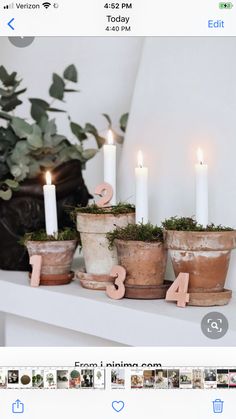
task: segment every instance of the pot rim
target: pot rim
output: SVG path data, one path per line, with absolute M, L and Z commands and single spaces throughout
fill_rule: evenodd
M 115 213 L 100 213 L 102 214 L 96 213 L 88 213 L 78 212 L 76 215 L 76 217 L 83 216 L 83 217 L 87 216 L 89 219 L 89 217 L 93 218 L 98 217 L 102 218 L 103 217 L 116 217 L 116 218 L 121 216 L 134 215 L 135 213 L 135 211 L 131 212 L 127 212 L 114 214 Z
M 220 231 L 189 231 L 169 230 L 165 230 L 164 235 L 166 247 L 171 250 L 198 251 L 228 251 L 236 248 L 236 230 Z
M 201 231 L 183 230 L 168 230 L 164 229 L 164 232 L 167 233 L 186 234 L 203 235 L 218 235 L 227 234 L 227 235 L 234 234 L 236 237 L 236 229 L 231 230 L 213 231 Z
M 26 243 L 26 247 L 28 243 L 33 243 L 38 245 L 42 245 L 49 244 L 49 243 L 55 245 L 55 244 L 68 243 L 76 243 L 79 241 L 74 239 L 72 240 L 47 240 L 49 241 L 45 240 L 44 241 L 34 240 L 28 240 Z
M 138 240 L 128 240 L 120 239 L 116 239 L 115 238 L 114 243 L 124 243 L 132 245 L 134 244 L 149 245 L 151 247 L 153 247 L 164 246 L 164 242 L 160 242 L 156 241 L 151 242 Z

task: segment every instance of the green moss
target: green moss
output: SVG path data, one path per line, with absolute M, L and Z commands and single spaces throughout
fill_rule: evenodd
M 98 214 L 110 214 L 117 215 L 130 213 L 134 213 L 135 211 L 135 206 L 131 204 L 123 203 L 118 203 L 117 205 L 109 207 L 98 207 L 95 203 L 86 207 L 77 207 L 73 210 L 71 214 L 73 219 L 76 218 L 77 213 Z
M 153 225 L 149 223 L 145 224 L 139 223 L 141 224 L 129 224 L 123 228 L 116 228 L 113 232 L 109 232 L 106 236 L 109 242 L 109 247 L 112 248 L 116 239 L 128 241 L 132 240 L 132 241 L 155 242 L 163 242 L 163 232 L 162 228 Z
M 59 230 L 57 238 L 53 236 L 48 236 L 45 231 L 46 230 L 40 230 L 36 232 L 28 233 L 25 234 L 22 238 L 20 242 L 23 245 L 27 245 L 25 244 L 29 241 L 60 241 L 73 240 L 77 240 L 79 243 L 79 234 L 77 231 L 70 228 L 65 228 L 61 230 Z
M 188 231 L 211 232 L 229 231 L 233 231 L 235 229 L 228 227 L 227 227 L 220 225 L 216 225 L 212 223 L 207 225 L 206 227 L 203 227 L 203 225 L 198 224 L 196 220 L 194 218 L 190 217 L 179 217 L 175 216 L 165 220 L 162 224 L 163 228 L 166 230 Z

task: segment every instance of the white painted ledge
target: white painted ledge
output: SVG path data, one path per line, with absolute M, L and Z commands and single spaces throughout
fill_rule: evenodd
M 27 273 L 19 272 L 0 271 L 0 311 L 5 313 L 6 322 L 5 327 L 5 335 L 12 338 L 6 340 L 6 345 L 29 346 L 37 346 L 38 342 L 33 336 L 30 344 L 30 337 L 26 340 L 28 326 L 36 335 L 37 325 L 40 325 L 40 346 L 49 346 L 54 344 L 48 338 L 51 329 L 56 336 L 58 329 L 58 337 L 55 341 L 57 346 L 74 346 L 92 346 L 120 345 L 139 346 L 236 346 L 236 294 L 228 306 L 208 308 L 188 307 L 184 309 L 177 308 L 175 304 L 161 300 L 152 300 L 146 301 L 125 299 L 118 301 L 110 300 L 102 291 L 92 291 L 83 289 L 77 281 L 65 286 L 31 288 L 28 282 Z M 230 325 L 230 329 L 224 338 L 215 341 L 207 338 L 202 334 L 200 326 L 202 316 L 212 311 L 216 311 L 224 313 L 228 319 Z M 68 333 L 73 333 L 73 337 L 83 335 L 83 339 L 67 339 Z

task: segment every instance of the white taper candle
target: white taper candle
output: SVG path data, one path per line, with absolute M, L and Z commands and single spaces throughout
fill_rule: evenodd
M 144 223 L 144 224 L 148 223 L 149 219 L 148 210 L 148 168 L 143 166 L 143 155 L 141 151 L 139 151 L 138 154 L 138 166 L 135 170 L 136 184 L 136 223 Z
M 46 172 L 46 185 L 43 186 L 44 198 L 45 217 L 46 229 L 47 236 L 52 235 L 56 236 L 58 232 L 57 206 L 56 199 L 56 189 L 55 185 L 52 184 L 52 180 L 50 172 Z
M 196 185 L 195 189 L 196 211 L 196 219 L 198 223 L 206 227 L 208 223 L 208 167 L 203 161 L 203 151 L 199 148 L 197 152 L 198 160 L 198 164 L 195 165 L 195 181 Z
M 111 185 L 113 189 L 113 196 L 111 202 L 110 200 L 111 205 L 116 205 L 116 146 L 114 143 L 113 135 L 111 130 L 109 130 L 108 135 L 108 143 L 104 145 L 103 149 L 104 151 L 104 182 L 105 182 Z

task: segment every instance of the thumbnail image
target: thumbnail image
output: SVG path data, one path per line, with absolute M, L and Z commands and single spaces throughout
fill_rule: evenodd
M 167 370 L 165 369 L 159 369 L 155 371 L 155 381 L 154 388 L 159 389 L 167 389 L 168 387 L 168 381 Z
M 228 388 L 229 386 L 229 371 L 226 369 L 217 369 L 217 388 Z
M 94 373 L 94 388 L 97 389 L 104 389 L 105 387 L 105 370 L 102 368 L 95 368 Z
M 207 389 L 216 389 L 217 387 L 217 374 L 216 369 L 204 369 L 204 388 Z
M 0 389 L 5 389 L 7 386 L 7 373 L 6 369 L 2 368 L 1 370 L 0 368 Z
M 77 389 L 80 388 L 81 384 L 81 377 L 80 370 L 75 368 L 69 371 L 69 388 Z
M 198 368 L 194 368 L 196 369 L 193 369 L 193 389 L 203 389 L 204 387 L 204 373 L 203 369 Z
M 19 375 L 19 379 L 20 387 L 23 388 L 32 388 L 32 373 L 31 369 L 27 368 L 29 369 L 20 369 Z
M 168 388 L 179 388 L 179 369 L 171 369 L 169 370 L 168 371 Z
M 57 370 L 57 389 L 68 389 L 69 383 L 69 371 L 67 370 Z
M 143 388 L 143 369 L 133 369 L 135 370 L 131 370 L 131 388 Z
M 229 372 L 229 387 L 232 388 L 236 388 L 236 369 L 230 369 Z
M 47 389 L 55 389 L 57 388 L 57 384 L 56 371 L 55 369 L 45 369 L 44 372 L 44 388 Z
M 18 388 L 19 384 L 19 370 L 15 369 L 9 369 L 7 375 L 7 384 L 8 388 Z
M 32 380 L 33 388 L 42 389 L 44 388 L 44 370 L 38 369 L 34 369 L 32 372 Z
M 181 368 L 180 371 L 180 375 L 179 380 L 180 388 L 183 389 L 191 389 L 193 386 L 193 376 L 192 369 L 188 368 Z
M 154 388 L 155 378 L 155 370 L 144 370 L 143 373 L 143 387 L 146 388 Z
M 125 370 L 126 369 L 122 368 L 111 369 L 111 388 L 114 389 L 124 389 L 125 387 Z
M 94 380 L 94 370 L 92 369 L 82 369 L 81 372 L 81 388 L 93 388 Z

